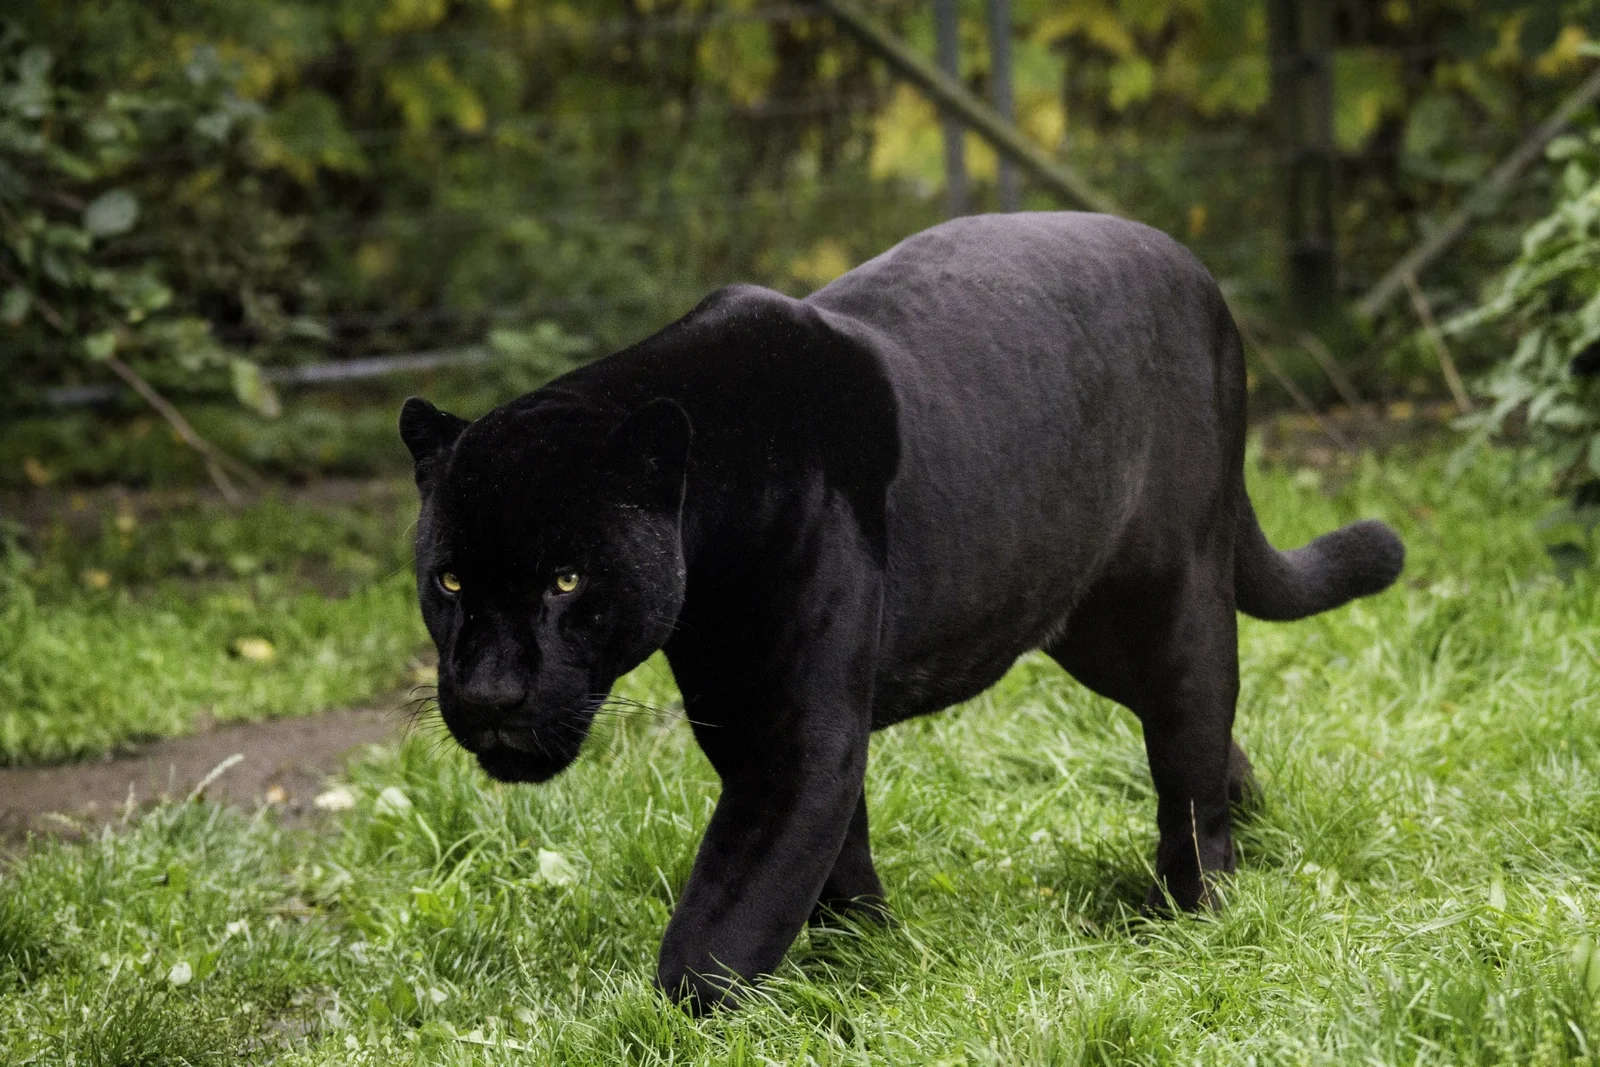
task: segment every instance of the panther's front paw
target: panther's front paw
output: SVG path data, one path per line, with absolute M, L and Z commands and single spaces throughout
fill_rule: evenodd
M 1170 875 L 1153 883 L 1148 890 L 1142 913 L 1151 918 L 1169 918 L 1179 911 L 1219 911 L 1224 905 L 1224 888 L 1233 869 L 1230 864 L 1226 869 L 1207 870 L 1199 878 L 1191 871 Z
M 674 974 L 664 969 L 657 972 L 655 986 L 674 1003 L 696 1017 L 721 1008 L 736 1009 L 739 1004 L 739 993 L 744 984 L 740 978 L 725 971 L 720 974 L 705 974 L 676 968 Z

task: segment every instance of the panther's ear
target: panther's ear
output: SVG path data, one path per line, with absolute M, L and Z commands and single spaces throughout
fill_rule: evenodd
M 424 486 L 439 453 L 453 444 L 468 424 L 466 420 L 442 411 L 424 399 L 413 396 L 404 401 L 399 420 L 399 431 L 414 460 L 416 478 L 419 486 Z
M 691 433 L 691 422 L 684 409 L 672 399 L 658 398 L 636 410 L 611 432 L 605 447 L 608 468 L 621 476 L 627 490 L 638 495 L 640 503 L 655 509 L 676 514 L 682 505 Z

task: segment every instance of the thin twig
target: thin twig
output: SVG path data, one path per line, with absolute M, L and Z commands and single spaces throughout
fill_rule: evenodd
M 210 477 L 227 503 L 236 507 L 242 499 L 223 469 L 225 464 L 234 468 L 236 472 L 249 473 L 242 465 L 228 457 L 196 432 L 180 412 L 140 375 L 124 362 L 113 355 L 105 361 L 108 367 L 134 390 L 169 423 L 174 431 L 185 444 L 201 456 Z
M 1312 357 L 1327 376 L 1341 397 L 1354 413 L 1373 419 L 1377 413 L 1371 410 L 1357 389 L 1352 379 L 1327 345 L 1316 335 L 1308 331 L 1301 331 L 1298 336 L 1298 342 Z
M 1341 449 L 1353 457 L 1359 456 L 1360 452 L 1349 440 L 1321 415 L 1311 400 L 1288 375 L 1268 348 L 1253 337 L 1241 323 L 1240 328 L 1249 340 L 1257 355 L 1277 382 L 1290 396 L 1319 430 Z
M 62 316 L 52 305 L 37 294 L 33 294 L 31 298 L 32 307 L 48 324 L 61 333 L 69 333 L 70 329 Z M 0 277 L 19 285 L 26 284 L 21 276 L 4 264 L 0 264 Z
M 146 380 L 123 361 L 112 355 L 105 361 L 107 366 L 165 419 L 185 444 L 200 455 L 213 482 L 224 499 L 231 506 L 237 506 L 242 500 L 223 468 L 230 467 L 245 481 L 259 487 L 260 481 L 247 467 L 223 453 L 195 431 L 181 413 Z M 69 327 L 63 316 L 46 301 L 36 296 L 32 306 L 57 332 L 70 333 Z M 11 275 L 8 268 L 4 273 Z
M 1447 384 L 1460 413 L 1465 414 L 1472 410 L 1472 405 L 1458 372 L 1455 364 L 1432 312 L 1431 305 L 1418 284 L 1414 273 L 1407 272 L 1402 280 L 1409 293 L 1412 303 L 1438 359 Z

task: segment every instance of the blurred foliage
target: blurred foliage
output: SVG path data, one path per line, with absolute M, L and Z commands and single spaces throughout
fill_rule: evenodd
M 686 310 L 712 286 L 747 279 L 802 293 L 942 216 L 939 128 L 935 111 L 815 8 L 738 0 L 274 0 L 270 3 L 17 0 L 0 19 L 0 372 L 13 387 L 1 405 L 30 401 L 44 387 L 111 380 L 101 362 L 114 355 L 164 391 L 229 391 L 264 416 L 280 408 L 272 374 L 305 362 L 485 343 L 497 357 L 490 382 L 509 393 L 641 336 Z M 1012 0 L 1018 123 L 1149 221 L 1191 244 L 1239 301 L 1269 310 L 1281 271 L 1275 150 L 1269 130 L 1265 0 Z M 1583 74 L 1582 45 L 1600 30 L 1600 0 L 1335 0 L 1341 254 L 1347 290 L 1357 292 L 1442 217 Z M 1474 303 L 1489 263 L 1504 262 L 1548 187 L 1534 178 L 1427 279 L 1442 314 Z M 1364 388 L 1396 394 L 1433 388 L 1430 362 L 1412 345 L 1378 345 L 1350 367 Z M 923 0 L 876 0 L 867 6 L 926 55 L 932 52 L 931 6 Z M 989 79 L 983 0 L 962 0 L 963 79 L 982 93 Z M 968 155 L 979 207 L 993 203 L 994 155 L 974 137 Z M 1379 341 L 1410 330 L 1400 307 Z M 1056 207 L 1047 193 L 1029 190 L 1027 207 Z
M 1552 487 L 1564 496 L 1567 504 L 1544 521 L 1552 555 L 1564 568 L 1593 562 L 1600 519 L 1600 365 L 1593 365 L 1600 346 L 1600 131 L 1562 137 L 1550 144 L 1547 155 L 1559 178 L 1554 209 L 1524 233 L 1520 253 L 1495 285 L 1492 296 L 1480 307 L 1449 324 L 1454 331 L 1490 333 L 1512 352 L 1481 385 L 1491 405 L 1467 421 L 1475 432 L 1469 449 L 1492 437 L 1515 433 L 1531 451 L 1551 461 L 1556 472 Z
M 0 23 L 0 240 L 1 319 L 13 330 L 6 370 L 13 381 L 53 378 L 76 361 L 100 363 L 119 356 L 154 369 L 157 380 L 176 374 L 229 373 L 239 399 L 264 414 L 276 414 L 277 400 L 251 360 L 230 355 L 217 343 L 187 281 L 164 257 L 126 253 L 145 215 L 144 231 L 177 221 L 162 217 L 162 200 L 139 188 L 137 173 L 150 157 L 191 148 L 199 159 L 222 161 L 236 119 L 260 112 L 235 94 L 208 51 L 191 58 L 183 79 L 150 92 L 104 86 L 84 90 L 73 85 L 48 48 L 32 42 L 12 24 Z M 158 205 L 153 220 L 146 204 Z

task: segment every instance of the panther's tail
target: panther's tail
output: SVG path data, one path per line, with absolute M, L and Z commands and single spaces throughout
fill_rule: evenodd
M 1377 520 L 1360 521 L 1321 536 L 1301 548 L 1280 552 L 1269 543 L 1260 527 L 1248 497 L 1241 487 L 1237 500 L 1234 569 L 1234 587 L 1238 611 L 1268 621 L 1292 621 L 1337 607 L 1355 598 L 1380 592 L 1394 582 L 1404 566 L 1405 549 L 1395 532 Z

